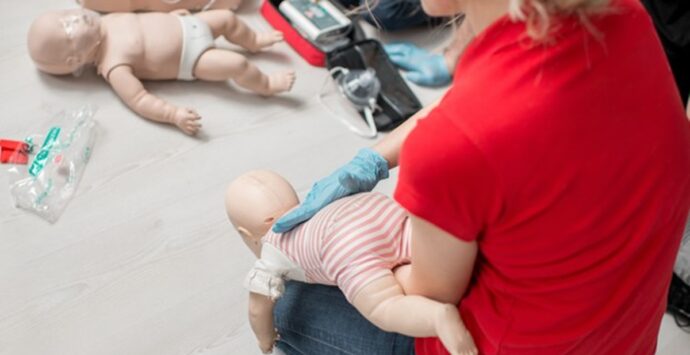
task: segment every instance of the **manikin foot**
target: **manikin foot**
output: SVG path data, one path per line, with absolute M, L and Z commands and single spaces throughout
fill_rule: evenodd
M 271 46 L 276 43 L 283 41 L 284 37 L 282 32 L 276 31 L 272 31 L 270 32 L 256 33 L 256 47 L 251 51 L 255 52 L 259 51 L 263 49 Z
M 442 311 L 437 314 L 435 323 L 437 335 L 447 350 L 454 355 L 478 355 L 478 350 L 470 334 L 465 327 L 459 316 L 457 307 L 450 305 L 445 305 Z
M 291 90 L 296 78 L 295 71 L 287 71 L 270 75 L 268 79 L 268 90 L 267 95 L 272 95 L 284 92 Z

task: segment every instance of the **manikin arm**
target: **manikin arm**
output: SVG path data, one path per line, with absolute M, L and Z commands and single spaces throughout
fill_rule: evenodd
M 251 291 L 249 301 L 249 318 L 251 327 L 258 340 L 258 344 L 262 352 L 266 353 L 270 353 L 277 338 L 277 334 L 274 327 L 273 320 L 273 313 L 274 303 L 269 297 L 252 292 Z
M 118 66 L 111 71 L 107 78 L 116 93 L 125 103 L 129 107 L 138 114 L 148 119 L 159 122 L 166 123 L 175 124 L 186 133 L 191 134 L 195 134 L 198 130 L 200 126 L 198 122 L 199 116 L 192 110 L 179 108 L 147 92 L 140 80 L 134 76 L 131 66 Z
M 155 11 L 166 12 L 177 9 L 186 9 L 195 11 L 213 9 L 236 9 L 242 0 L 76 0 L 84 7 L 93 10 L 103 12 L 114 12 L 149 11 Z
M 382 329 L 415 337 L 439 337 L 447 350 L 453 354 L 476 354 L 477 350 L 469 333 L 460 318 L 456 307 L 464 293 L 471 277 L 477 252 L 477 241 L 469 242 L 462 241 L 424 220 L 411 215 L 410 220 L 412 231 L 412 265 L 399 267 L 393 275 L 376 280 L 363 288 L 353 301 L 354 306 L 369 320 Z
M 402 289 L 392 274 L 378 279 L 370 283 L 361 290 L 354 299 L 353 304 L 358 311 L 368 320 L 378 327 L 386 331 L 399 333 L 413 337 L 438 337 L 451 354 L 469 355 L 478 353 L 471 336 L 460 319 L 459 313 L 455 305 L 437 302 L 421 296 L 405 295 Z

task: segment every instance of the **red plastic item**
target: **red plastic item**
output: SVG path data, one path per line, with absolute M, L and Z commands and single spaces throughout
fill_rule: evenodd
M 9 140 L 0 140 L 0 163 L 23 164 L 28 164 L 28 159 L 29 145 L 24 142 Z
M 309 63 L 314 66 L 321 67 L 325 67 L 326 54 L 312 44 L 300 34 L 278 10 L 277 5 L 281 1 L 271 0 L 264 0 L 260 10 L 263 17 L 277 30 L 281 31 L 284 35 L 285 40 L 295 51 Z

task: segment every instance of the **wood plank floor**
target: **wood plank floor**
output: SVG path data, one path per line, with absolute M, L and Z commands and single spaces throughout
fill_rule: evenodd
M 53 113 L 85 104 L 96 104 L 99 136 L 91 160 L 75 196 L 58 222 L 52 225 L 11 206 L 6 168 L 0 169 L 0 355 L 80 355 L 259 354 L 246 319 L 246 293 L 240 284 L 253 259 L 226 220 L 223 204 L 223 191 L 230 180 L 249 169 L 272 169 L 287 177 L 303 197 L 315 179 L 324 176 L 349 159 L 358 149 L 373 142 L 353 136 L 317 102 L 316 98 L 327 71 L 307 65 L 285 43 L 251 58 L 266 73 L 292 67 L 299 75 L 293 93 L 269 99 L 260 98 L 227 84 L 166 82 L 146 84 L 150 91 L 177 104 L 197 108 L 203 117 L 203 133 L 192 139 L 174 129 L 139 119 L 122 105 L 103 81 L 90 71 L 79 78 L 58 78 L 37 73 L 26 52 L 26 33 L 31 20 L 46 10 L 74 7 L 72 0 L 41 0 L 19 1 L 0 0 L 0 131 L 0 137 L 22 139 L 29 134 L 42 132 Z M 680 354 L 690 348 L 690 335 L 680 332 L 667 317 L 660 336 L 660 354 Z M 415 34 L 385 35 L 385 40 L 408 38 L 431 49 L 440 46 L 447 38 L 444 30 L 430 30 Z M 266 31 L 269 27 L 258 14 L 258 1 L 250 0 L 238 12 L 253 28 Z M 443 90 L 413 88 L 424 104 L 443 94 Z M 387 193 L 393 190 L 395 176 L 377 188 Z

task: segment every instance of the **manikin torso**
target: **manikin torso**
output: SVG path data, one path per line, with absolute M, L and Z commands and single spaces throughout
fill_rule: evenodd
M 120 65 L 127 65 L 131 66 L 136 76 L 141 79 L 148 80 L 171 80 L 176 79 L 179 68 L 182 48 L 182 30 L 178 15 L 165 13 L 145 13 L 141 14 L 123 13 L 116 13 L 103 16 L 101 25 L 103 38 L 101 45 L 101 53 L 96 63 L 100 74 L 107 78 L 109 71 Z
M 357 292 L 369 282 L 381 276 L 384 270 L 391 270 L 400 265 L 409 263 L 411 254 L 410 243 L 410 230 L 406 211 L 391 199 L 381 193 L 362 193 L 337 200 L 318 212 L 314 217 L 286 233 L 276 233 L 269 231 L 262 239 L 265 248 L 268 243 L 274 248 L 270 254 L 263 253 L 259 262 L 261 268 L 265 267 L 265 258 L 273 258 L 278 251 L 292 261 L 294 266 L 304 272 L 306 282 L 339 286 L 351 302 L 355 298 Z

